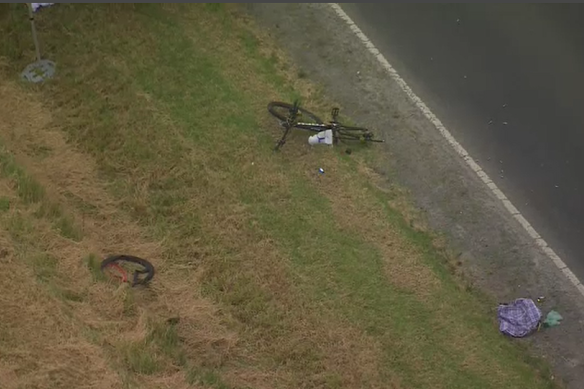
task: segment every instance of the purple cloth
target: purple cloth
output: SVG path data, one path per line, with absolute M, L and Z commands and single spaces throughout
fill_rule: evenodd
M 509 304 L 499 305 L 497 313 L 500 325 L 500 331 L 505 334 L 514 337 L 523 337 L 529 334 L 537 328 L 542 316 L 541 312 L 532 299 L 518 299 Z

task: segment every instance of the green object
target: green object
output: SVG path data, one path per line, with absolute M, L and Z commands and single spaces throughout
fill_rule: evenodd
M 547 327 L 553 327 L 559 325 L 560 323 L 563 318 L 559 313 L 553 310 L 548 313 L 544 322 L 544 326 Z

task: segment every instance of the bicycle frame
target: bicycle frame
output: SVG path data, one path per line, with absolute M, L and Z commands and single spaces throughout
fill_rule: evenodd
M 284 123 L 285 130 L 283 136 L 277 144 L 275 148 L 276 151 L 285 144 L 287 136 L 292 128 L 295 128 L 316 133 L 327 130 L 333 130 L 333 141 L 335 144 L 338 143 L 338 138 L 336 129 L 338 126 L 332 124 L 304 123 L 300 122 L 290 125 L 288 122 Z
M 299 106 L 299 102 L 296 100 L 293 105 L 293 107 L 288 118 L 284 124 L 285 130 L 283 136 L 277 144 L 275 148 L 276 151 L 285 144 L 287 136 L 292 128 L 300 129 L 316 133 L 327 130 L 333 130 L 333 141 L 336 145 L 339 141 L 337 131 L 339 124 L 336 120 L 339 110 L 338 108 L 332 108 L 332 116 L 333 120 L 329 124 L 295 122 Z

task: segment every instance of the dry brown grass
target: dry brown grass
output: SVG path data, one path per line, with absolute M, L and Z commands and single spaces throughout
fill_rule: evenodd
M 234 335 L 222 330 L 213 306 L 196 292 L 195 280 L 179 282 L 171 274 L 163 272 L 157 276 L 157 284 L 149 291 L 134 291 L 94 282 L 83 260 L 90 252 L 105 255 L 109 253 L 131 252 L 152 260 L 156 267 L 164 269 L 159 242 L 146 241 L 143 231 L 119 210 L 119 201 L 112 199 L 103 181 L 99 180 L 93 159 L 79 152 L 65 141 L 63 133 L 51 127 L 51 115 L 32 93 L 28 93 L 7 81 L 0 88 L 0 100 L 7 102 L 0 109 L 0 135 L 18 163 L 45 188 L 47 198 L 42 201 L 65 205 L 84 235 L 80 242 L 74 242 L 55 233 L 47 221 L 36 219 L 26 205 L 18 202 L 18 197 L 12 189 L 17 183 L 4 179 L 1 184 L 6 193 L 2 195 L 19 208 L 4 215 L 4 220 L 10 220 L 16 211 L 34 225 L 35 247 L 25 246 L 17 253 L 12 252 L 18 244 L 3 235 L 7 252 L 3 261 L 2 303 L 3 324 L 12 331 L 9 336 L 19 342 L 13 349 L 3 349 L 8 365 L 3 367 L 9 377 L 11 369 L 19 371 L 18 385 L 52 388 L 91 387 L 101 388 L 120 387 L 121 381 L 114 366 L 125 346 L 142 342 L 150 330 L 144 318 L 149 317 L 150 322 L 162 322 L 170 317 L 180 317 L 177 332 L 195 343 L 187 346 L 195 353 L 219 343 L 224 348 L 236 342 Z M 68 292 L 84 295 L 84 301 L 70 304 L 47 294 L 47 286 L 35 284 L 31 269 L 14 257 L 41 254 L 52 255 L 57 261 L 56 277 L 65 279 Z M 156 382 L 171 382 L 185 386 L 185 376 L 176 373 L 171 361 L 168 370 L 162 369 L 151 384 L 142 383 L 143 387 L 158 387 Z M 87 331 L 97 336 L 92 345 L 87 339 Z M 105 351 L 100 347 L 103 342 L 114 345 Z M 31 364 L 25 373 L 20 369 Z M 223 351 L 211 350 L 216 355 Z M 128 315 L 128 309 L 136 313 Z
M 222 366 L 239 338 L 223 329 L 215 314 L 216 308 L 197 293 L 196 278 L 184 278 L 183 268 L 163 265 L 160 243 L 146 241 L 143 231 L 119 211 L 119 202 L 111 198 L 104 183 L 98 177 L 93 160 L 66 143 L 62 133 L 51 127 L 51 116 L 35 97 L 12 84 L 5 84 L 0 90 L 0 98 L 14 101 L 14 106 L 6 105 L 0 111 L 7 125 L 0 127 L 0 134 L 18 163 L 43 184 L 49 201 L 65 205 L 83 233 L 83 241 L 73 242 L 52 232 L 49 222 L 34 220 L 36 228 L 44 224 L 46 231 L 40 234 L 39 245 L 58 260 L 60 277 L 65 277 L 68 291 L 85 295 L 86 301 L 67 308 L 68 314 L 77 321 L 70 325 L 82 332 L 90 331 L 100 344 L 112 344 L 105 352 L 110 362 L 109 375 L 116 376 L 114 365 L 122 362 L 126 348 L 143 344 L 149 333 L 148 321 L 162 321 L 170 317 L 181 317 L 176 330 L 183 339 L 183 349 L 189 358 L 210 366 Z M 247 216 L 244 207 L 224 208 L 220 202 L 216 208 L 208 209 L 203 222 L 215 230 L 216 235 L 226 247 L 231 242 L 237 244 L 239 261 L 252 265 L 245 272 L 259 282 L 265 290 L 278 297 L 280 310 L 302 317 L 301 321 L 291 317 L 288 330 L 283 337 L 265 339 L 263 345 L 252 352 L 288 359 L 290 354 L 304 355 L 316 347 L 323 360 L 318 370 L 333 372 L 343 377 L 346 385 L 351 386 L 368 381 L 376 382 L 378 345 L 348 325 L 315 315 L 301 306 L 301 300 L 288 280 L 282 256 L 268 239 L 246 245 L 241 243 L 254 238 L 240 228 Z M 95 284 L 82 259 L 89 253 L 106 253 L 131 252 L 152 260 L 157 268 L 164 270 L 157 274 L 156 283 L 145 297 L 124 287 L 115 289 L 104 283 Z M 294 372 L 297 366 L 291 372 L 280 374 L 237 368 L 226 376 L 231 381 L 267 388 L 274 379 L 293 386 L 298 378 Z M 179 375 L 171 362 L 159 370 L 150 384 L 172 380 L 176 384 L 184 383 L 185 373 Z M 284 177 L 266 175 L 263 179 L 271 185 L 285 190 Z M 38 343 L 32 339 L 23 343 L 30 358 L 34 358 Z M 313 376 L 313 384 L 319 386 L 330 378 Z M 60 360 L 68 358 L 53 353 L 46 358 Z M 222 261 L 208 252 L 208 262 Z M 85 367 L 70 363 L 71 368 L 82 372 Z M 104 372 L 95 370 L 95 382 Z M 223 195 L 233 203 L 228 197 L 228 188 L 224 188 Z M 155 360 L 156 365 L 165 365 L 164 360 Z M 12 323 L 15 327 L 19 316 L 14 316 Z M 40 382 L 47 378 L 42 375 L 35 378 Z M 70 383 L 79 378 L 72 373 Z M 129 298 L 136 305 L 128 308 Z M 52 302 L 59 307 L 59 298 Z M 80 341 L 88 342 L 80 334 Z
M 116 375 L 111 375 L 107 357 L 99 346 L 90 343 L 81 333 L 83 329 L 71 315 L 65 304 L 46 290 L 53 287 L 38 282 L 35 269 L 28 265 L 31 257 L 43 255 L 43 253 L 30 246 L 23 248 L 16 245 L 10 237 L 10 233 L 3 228 L 0 234 L 3 249 L 0 261 L 0 298 L 2 346 L 0 351 L 2 386 L 18 388 L 75 388 L 118 388 L 120 383 Z M 10 223 L 11 219 L 20 217 L 17 211 L 10 211 L 2 215 L 3 227 Z M 37 224 L 40 234 L 50 235 L 42 226 Z M 7 192 L 6 197 L 14 199 L 13 193 Z

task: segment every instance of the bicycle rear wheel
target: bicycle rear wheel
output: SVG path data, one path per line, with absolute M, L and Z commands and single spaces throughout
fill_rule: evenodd
M 337 135 L 338 139 L 343 140 L 359 141 L 378 142 L 383 142 L 383 140 L 374 138 L 374 134 L 368 129 L 359 127 L 343 127 L 339 129 Z
M 275 117 L 281 121 L 287 121 L 295 105 L 291 104 L 282 102 L 270 102 L 267 107 L 269 112 Z M 323 124 L 323 121 L 318 116 L 311 112 L 298 106 L 297 121 L 305 121 L 308 119 L 310 122 L 318 124 Z

